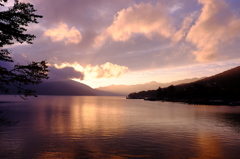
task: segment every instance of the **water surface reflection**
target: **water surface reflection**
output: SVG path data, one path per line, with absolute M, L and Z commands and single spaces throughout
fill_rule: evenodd
M 240 144 L 239 133 L 239 117 L 240 111 L 239 107 L 194 106 L 175 103 L 161 102 L 154 102 L 138 100 L 127 100 L 122 97 L 73 97 L 41 96 L 36 99 L 32 99 L 13 103 L 1 103 L 0 109 L 4 111 L 4 114 L 13 120 L 21 120 L 17 126 L 8 128 L 4 127 L 0 127 L 0 138 L 1 142 L 0 151 L 0 158 L 164 158 L 238 158 L 240 154 L 239 149 Z

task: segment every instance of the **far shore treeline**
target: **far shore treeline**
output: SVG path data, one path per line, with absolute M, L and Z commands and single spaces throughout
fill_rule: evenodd
M 174 86 L 174 85 L 164 88 L 159 87 L 158 89 L 154 90 L 143 91 L 131 93 L 125 98 L 130 99 L 136 99 L 155 100 L 166 101 L 179 102 L 183 102 L 191 104 L 195 104 L 218 105 L 240 105 L 240 66 L 229 70 L 213 76 L 194 82 L 186 84 L 182 84 Z

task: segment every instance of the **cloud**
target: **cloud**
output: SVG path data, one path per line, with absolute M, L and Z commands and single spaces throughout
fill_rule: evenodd
M 202 7 L 201 13 L 198 19 L 195 24 L 191 28 L 188 34 L 186 40 L 197 46 L 197 50 L 192 53 L 196 56 L 196 60 L 200 62 L 205 62 L 215 60 L 219 55 L 220 49 L 219 49 L 221 45 L 226 45 L 230 41 L 236 38 L 240 38 L 240 21 L 239 17 L 237 17 L 229 6 L 225 1 L 221 0 L 198 0 L 199 3 L 203 4 L 203 9 Z
M 68 26 L 68 25 L 64 23 L 60 23 L 57 28 L 49 29 L 44 32 L 44 36 L 46 36 L 50 37 L 53 42 L 64 41 L 66 45 L 67 44 L 70 43 L 74 43 L 76 44 L 81 42 L 82 38 L 82 36 L 80 32 L 74 27 L 73 26 L 70 30 Z
M 179 42 L 182 38 L 186 36 L 190 28 L 193 21 L 193 18 L 191 16 L 187 16 L 189 17 L 186 17 L 182 23 L 182 25 L 180 29 L 176 32 L 175 33 L 173 36 L 173 41 L 175 42 Z
M 114 64 L 113 64 L 109 62 L 106 63 L 99 66 L 97 65 L 92 67 L 91 65 L 87 65 L 84 70 L 85 73 L 94 75 L 97 78 L 107 78 L 118 77 L 125 73 L 125 71 L 126 73 L 128 69 L 127 67 Z
M 68 80 L 74 78 L 78 79 L 83 80 L 84 76 L 85 75 L 81 72 L 77 71 L 72 67 L 69 67 L 57 68 L 53 66 L 50 66 L 49 69 L 50 70 L 49 73 L 49 80 Z
M 219 61 L 223 61 L 240 57 L 239 51 L 239 15 L 240 17 L 239 7 L 240 3 L 235 0 L 200 0 L 186 0 L 182 1 L 176 0 L 165 1 L 161 0 L 154 1 L 150 0 L 146 1 L 130 0 L 93 0 L 89 1 L 85 0 L 78 1 L 60 0 L 52 0 L 53 5 L 49 5 L 49 1 L 45 0 L 29 0 L 34 5 L 37 10 L 36 14 L 43 15 L 38 24 L 32 24 L 27 27 L 28 33 L 36 35 L 37 37 L 32 45 L 11 45 L 7 47 L 12 50 L 15 63 L 19 62 L 24 64 L 23 57 L 17 57 L 23 54 L 31 61 L 47 60 L 51 64 L 60 64 L 66 62 L 71 65 L 76 61 L 83 69 L 77 70 L 75 66 L 66 65 L 65 67 L 71 67 L 80 72 L 84 75 L 84 82 L 89 81 L 91 77 L 97 85 L 100 80 L 105 81 L 104 77 L 109 77 L 109 81 L 122 80 L 122 78 L 133 71 L 137 71 L 153 69 L 160 69 L 168 67 L 177 67 L 195 63 L 214 60 Z M 119 71 L 113 73 L 120 72 L 121 77 L 117 77 L 105 69 L 100 66 L 106 63 L 117 64 L 121 67 L 126 67 L 130 70 L 126 73 Z M 81 37 L 78 44 L 72 43 L 68 36 L 71 29 L 80 33 Z M 104 46 L 97 48 L 93 48 L 94 39 L 96 46 Z
M 35 5 L 38 12 L 39 13 L 44 17 L 42 22 L 47 26 L 51 25 L 53 23 L 65 22 L 68 24 L 75 24 L 73 25 L 77 27 L 86 28 L 92 30 L 97 30 L 103 27 L 108 26 L 108 21 L 109 23 L 112 19 L 112 15 L 116 13 L 119 10 L 127 6 L 131 3 L 132 3 L 132 0 L 80 0 L 76 0 L 69 2 L 69 0 L 51 0 L 51 3 L 55 5 L 49 5 L 49 1 L 47 0 L 31 0 L 34 5 Z
M 153 6 L 149 3 L 139 3 L 141 4 L 136 4 L 132 7 L 128 7 L 127 9 L 123 9 L 120 11 L 115 15 L 113 23 L 105 30 L 95 39 L 95 46 L 101 46 L 105 41 L 108 37 L 110 37 L 115 41 L 120 41 L 124 42 L 128 40 L 133 36 L 136 34 L 141 34 L 150 39 L 152 39 L 155 34 L 157 34 L 163 37 L 167 38 L 171 38 L 171 37 L 175 31 L 176 30 L 172 27 L 171 20 L 167 13 L 168 13 L 167 7 L 164 6 L 159 3 L 155 6 Z
M 182 7 L 183 9 L 183 4 L 181 3 L 176 3 L 178 4 L 174 4 L 170 9 L 170 13 L 173 13 L 181 9 Z
M 60 65 L 55 64 L 54 66 L 59 69 L 61 68 L 70 67 L 74 68 L 76 70 L 84 73 L 84 79 L 89 79 L 96 78 L 94 79 L 107 78 L 116 78 L 120 77 L 120 76 L 128 71 L 128 69 L 126 66 L 122 66 L 108 62 L 99 66 L 99 65 L 94 66 L 88 65 L 84 67 L 79 64 L 76 62 L 75 62 L 71 64 L 69 63 L 63 63 Z

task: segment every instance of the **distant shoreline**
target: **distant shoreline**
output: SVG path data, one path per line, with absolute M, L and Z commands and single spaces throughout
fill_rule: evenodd
M 209 105 L 216 106 L 240 106 L 240 101 L 230 101 L 232 102 L 221 100 L 217 100 L 201 101 L 197 100 L 193 101 L 179 100 L 165 100 L 154 98 L 142 98 L 143 100 L 150 101 L 155 101 L 170 102 L 182 103 L 186 104 L 195 105 L 207 105 L 211 106 Z M 126 99 L 130 99 L 132 98 L 128 98 Z

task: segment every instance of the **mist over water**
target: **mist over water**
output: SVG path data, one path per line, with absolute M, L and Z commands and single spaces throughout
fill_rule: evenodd
M 0 158 L 88 158 L 163 158 L 221 158 L 239 158 L 240 153 L 239 149 L 240 145 L 240 107 L 216 106 L 192 105 L 155 101 L 155 102 L 139 100 L 127 100 L 123 97 L 99 97 L 67 96 L 40 96 L 37 98 L 30 98 L 27 102 L 12 96 L 0 96 L 0 101 L 16 101 L 14 102 L 3 102 L 0 104 L 1 116 L 5 116 L 14 121 L 18 120 L 20 121 L 16 126 L 8 127 L 0 127 Z

